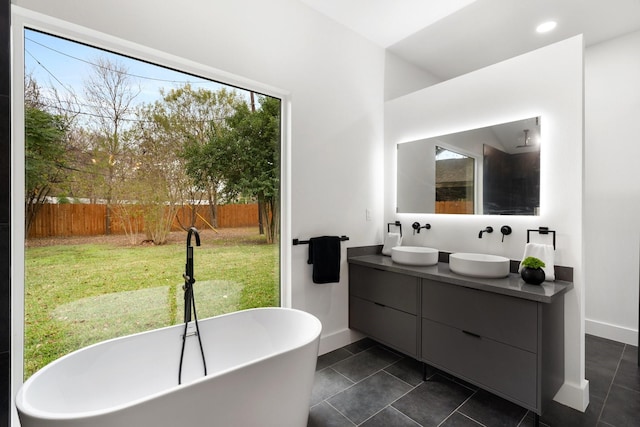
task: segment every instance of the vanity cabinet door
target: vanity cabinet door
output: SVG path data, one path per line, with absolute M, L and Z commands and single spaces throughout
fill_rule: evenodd
M 349 270 L 349 327 L 364 333 L 386 345 L 413 357 L 418 357 L 418 316 L 419 300 L 418 296 L 420 279 L 410 276 L 366 267 L 350 263 Z
M 353 296 L 350 297 L 349 318 L 349 324 L 350 328 L 357 330 L 387 345 L 413 357 L 417 357 L 417 317 L 413 315 L 394 309 L 390 307 L 378 304 Z
M 416 315 L 418 307 L 418 287 L 419 279 L 411 276 L 361 266 L 352 263 L 349 267 L 349 291 L 350 295 L 357 296 L 363 299 L 390 307 L 412 314 Z
M 538 308 L 536 302 L 526 300 L 434 281 L 422 279 L 422 317 L 452 326 L 479 335 L 535 353 L 538 348 Z
M 485 389 L 510 399 L 528 408 L 537 408 L 537 358 L 536 354 L 483 337 L 440 323 L 422 318 L 422 358 L 428 363 L 478 385 Z

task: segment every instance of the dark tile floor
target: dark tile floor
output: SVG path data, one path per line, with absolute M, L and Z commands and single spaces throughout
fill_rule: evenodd
M 349 427 L 354 426 L 377 427 L 423 427 L 534 426 L 534 415 L 529 411 L 430 367 L 427 370 L 428 381 L 422 381 L 422 365 L 369 339 L 365 339 L 319 357 L 311 403 L 308 427 Z M 541 425 L 556 427 L 590 426 L 607 427 L 640 426 L 640 370 L 637 364 L 639 348 L 592 336 L 586 336 L 586 377 L 590 382 L 590 404 L 585 414 L 554 402 L 541 417 Z

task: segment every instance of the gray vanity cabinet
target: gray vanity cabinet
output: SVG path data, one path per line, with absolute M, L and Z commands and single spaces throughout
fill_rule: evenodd
M 418 318 L 420 279 L 416 277 L 350 264 L 349 269 L 349 327 L 361 332 L 382 343 L 418 359 Z
M 542 413 L 542 402 L 553 397 L 564 380 L 563 297 L 556 302 L 544 303 L 463 287 L 422 278 L 421 335 L 421 359 L 426 362 L 538 413 Z
M 395 265 L 386 257 L 379 255 L 362 255 L 349 260 L 349 327 L 357 330 L 384 344 L 533 411 L 539 415 L 564 383 L 564 293 L 572 287 L 571 282 L 548 284 L 538 288 L 525 284 L 515 273 L 504 279 L 474 281 L 453 275 L 446 264 L 430 269 Z

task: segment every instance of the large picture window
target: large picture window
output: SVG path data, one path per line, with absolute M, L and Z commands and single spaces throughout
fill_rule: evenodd
M 280 243 L 282 102 L 279 98 L 155 64 L 35 30 L 24 29 L 25 257 L 24 304 L 24 378 L 65 353 L 101 340 L 182 322 L 185 240 L 190 227 L 198 229 L 202 245 L 194 250 L 194 292 L 200 318 L 258 306 L 281 306 Z

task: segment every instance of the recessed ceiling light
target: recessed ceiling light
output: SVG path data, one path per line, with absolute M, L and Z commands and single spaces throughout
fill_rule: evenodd
M 547 21 L 537 26 L 536 31 L 539 33 L 545 33 L 550 31 L 554 29 L 557 25 L 558 24 L 554 21 Z

